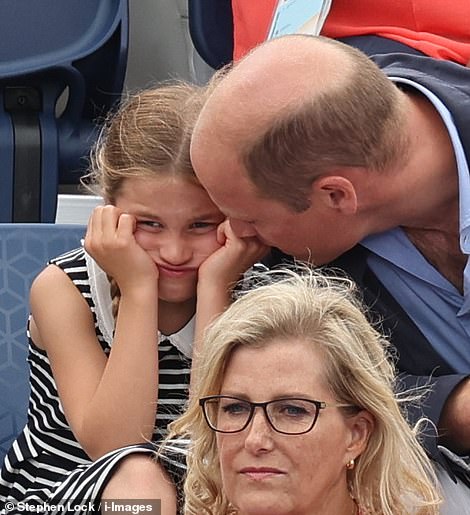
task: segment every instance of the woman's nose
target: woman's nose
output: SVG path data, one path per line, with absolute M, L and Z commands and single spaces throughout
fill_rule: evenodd
M 261 408 L 259 408 L 254 411 L 253 417 L 245 431 L 245 448 L 251 452 L 255 453 L 264 452 L 271 450 L 274 442 L 273 437 L 273 429 L 267 419 L 265 414 Z

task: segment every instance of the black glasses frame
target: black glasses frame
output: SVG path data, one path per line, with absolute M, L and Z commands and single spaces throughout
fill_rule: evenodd
M 353 405 L 345 404 L 327 404 L 326 402 L 296 397 L 289 397 L 263 402 L 253 402 L 233 396 L 223 395 L 215 395 L 199 398 L 199 404 L 203 410 L 204 417 L 208 425 L 213 431 L 226 434 L 232 434 L 241 432 L 246 429 L 253 419 L 255 408 L 262 408 L 266 419 L 273 430 L 281 434 L 290 435 L 299 435 L 307 433 L 311 431 L 315 425 L 321 410 L 330 407 L 353 407 Z M 309 428 L 300 432 L 287 432 L 277 429 L 271 420 L 266 407 L 271 404 L 287 400 L 307 402 L 315 406 L 316 410 L 316 413 Z M 234 431 L 226 431 L 216 428 L 211 422 L 206 409 L 206 403 L 213 400 L 219 400 L 221 399 L 231 399 L 239 401 L 249 405 L 250 407 L 250 412 L 245 424 L 241 428 Z

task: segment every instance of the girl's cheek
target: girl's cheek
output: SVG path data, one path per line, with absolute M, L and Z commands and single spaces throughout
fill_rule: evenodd
M 213 236 L 206 238 L 204 244 L 199 244 L 194 250 L 194 255 L 196 263 L 194 264 L 199 268 L 202 264 L 202 263 L 223 246 L 217 242 L 216 236 L 212 237 Z
M 208 256 L 216 251 L 221 248 L 223 244 L 218 242 L 217 237 L 216 231 L 211 231 L 213 232 L 209 233 L 202 238 L 201 239 L 201 250 Z
M 216 251 L 225 245 L 222 245 L 224 244 L 218 242 L 216 238 L 214 238 L 214 240 L 212 242 L 210 254 L 214 253 Z
M 145 250 L 151 250 L 156 248 L 158 244 L 158 239 L 156 238 L 156 234 L 151 233 L 147 231 L 141 230 L 138 229 L 134 234 L 135 239 L 138 244 Z

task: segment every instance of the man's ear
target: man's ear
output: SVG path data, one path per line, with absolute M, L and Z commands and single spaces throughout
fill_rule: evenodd
M 365 410 L 362 410 L 354 416 L 346 418 L 350 431 L 350 440 L 346 450 L 348 454 L 346 459 L 354 459 L 364 452 L 370 436 L 374 429 L 375 425 L 375 420 L 372 414 Z
M 313 194 L 316 199 L 321 199 L 325 206 L 332 208 L 339 211 L 344 214 L 350 215 L 357 213 L 358 201 L 355 187 L 351 181 L 345 177 L 337 175 L 327 175 L 319 178 L 312 184 Z

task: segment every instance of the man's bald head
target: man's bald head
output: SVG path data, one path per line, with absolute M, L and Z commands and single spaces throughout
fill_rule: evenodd
M 401 141 L 401 96 L 399 91 L 375 64 L 361 52 L 340 42 L 321 37 L 294 35 L 271 40 L 259 46 L 233 67 L 215 79 L 212 90 L 195 126 L 191 151 L 197 175 L 201 171 L 202 151 L 212 149 L 213 159 L 209 158 L 208 167 L 224 169 L 223 159 L 231 162 L 227 168 L 243 170 L 260 193 L 288 204 L 297 211 L 307 208 L 306 195 L 316 177 L 334 166 L 359 166 L 379 170 L 386 168 L 404 151 L 405 143 Z M 226 156 L 217 162 L 217 157 Z
M 324 38 L 297 35 L 280 38 L 261 44 L 230 69 L 215 78 L 212 92 L 199 118 L 198 127 L 204 126 L 207 119 L 214 130 L 223 129 L 224 135 L 237 137 L 253 136 L 253 132 L 268 125 L 281 113 L 292 109 L 324 90 L 336 87 L 344 81 L 351 64 L 348 54 L 343 51 L 343 45 Z M 246 129 L 248 125 L 250 129 L 248 135 Z

